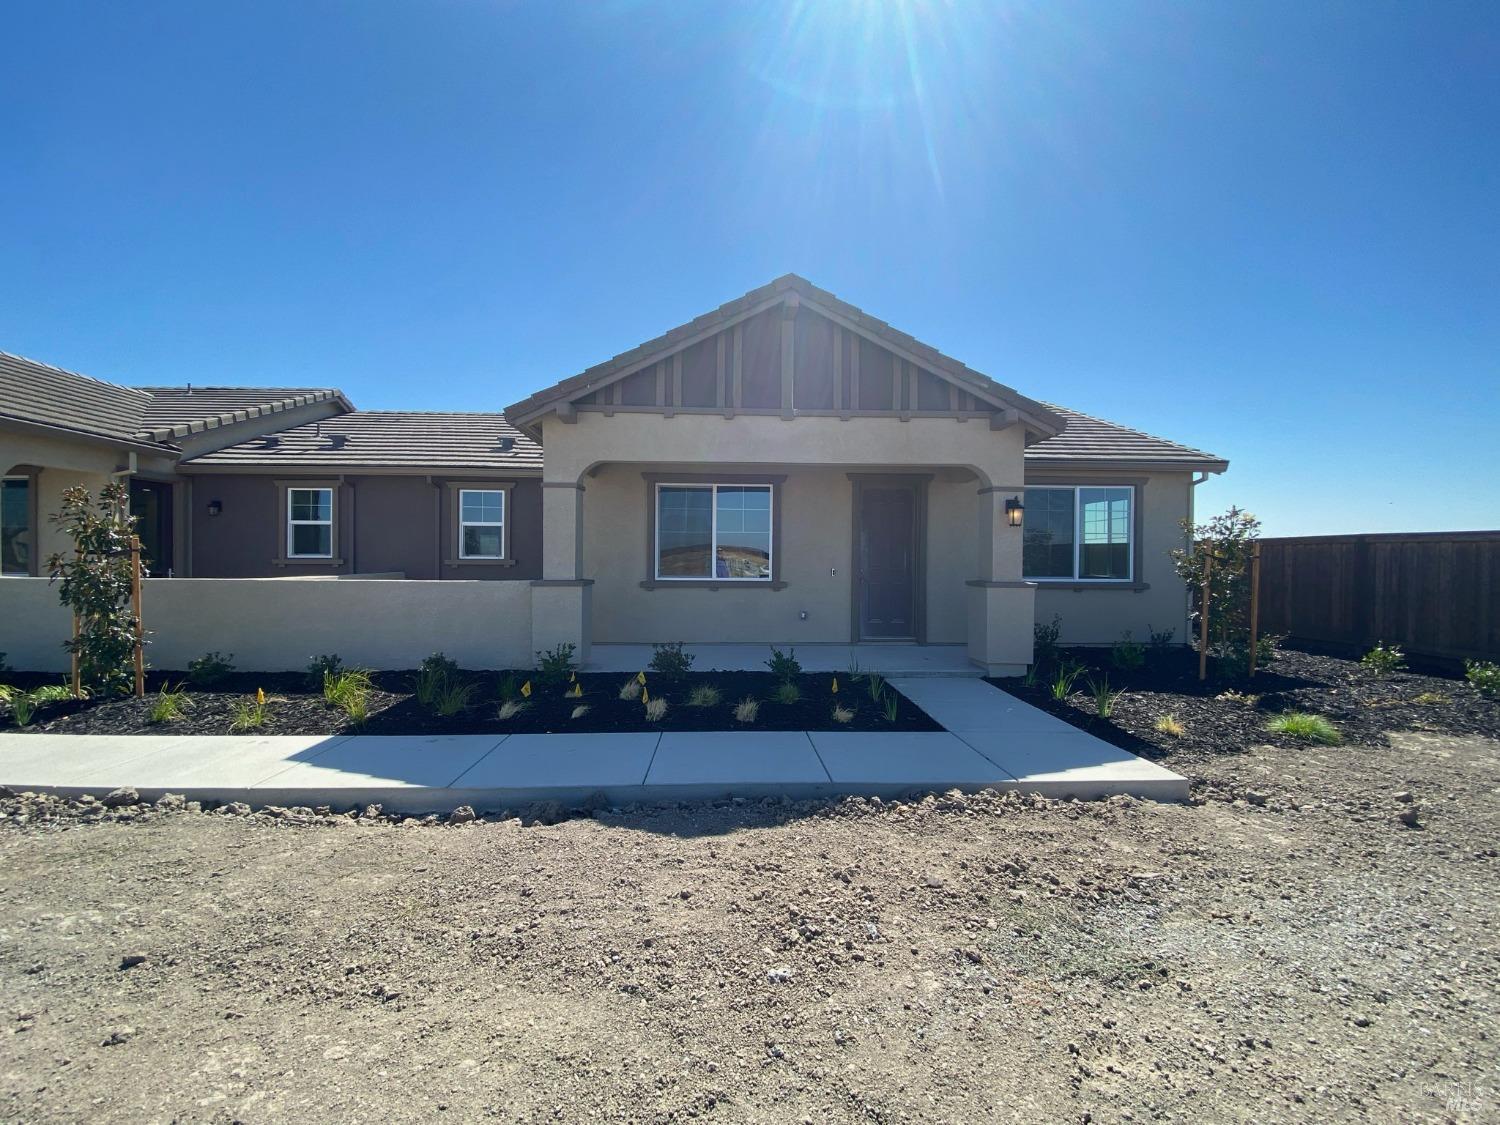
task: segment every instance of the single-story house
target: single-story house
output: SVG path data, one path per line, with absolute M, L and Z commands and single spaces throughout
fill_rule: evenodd
M 1104 643 L 1165 628 L 1186 639 L 1187 595 L 1168 558 L 1193 510 L 1193 485 L 1228 467 L 1223 458 L 1022 395 L 791 274 L 508 407 L 500 414 L 358 411 L 336 389 L 119 387 L 0 353 L 0 467 L 5 473 L 5 569 L 36 573 L 40 519 L 65 484 L 130 476 L 158 573 L 204 578 L 380 575 L 415 580 L 523 581 L 531 585 L 531 643 L 631 643 L 668 641 L 965 644 L 971 661 L 993 673 L 1014 672 L 1030 662 L 1033 622 L 1061 617 L 1064 642 Z

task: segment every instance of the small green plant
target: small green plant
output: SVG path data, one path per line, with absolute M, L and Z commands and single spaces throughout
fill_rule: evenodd
M 1063 662 L 1057 668 L 1050 686 L 1050 693 L 1052 700 L 1060 702 L 1066 700 L 1073 690 L 1075 683 L 1084 670 L 1081 665 Z
M 1158 653 L 1164 652 L 1171 648 L 1175 633 L 1175 629 L 1170 628 L 1159 631 L 1152 626 L 1148 624 L 1149 642 L 1151 650 Z
M 1380 676 L 1389 676 L 1406 668 L 1404 653 L 1399 646 L 1379 643 L 1359 660 L 1362 666 Z
M 9 703 L 11 699 L 18 689 L 8 685 L 0 684 L 0 703 Z
M 160 689 L 150 709 L 149 721 L 157 724 L 180 720 L 185 717 L 185 711 L 192 706 L 192 701 L 180 684 L 176 689 L 164 684 Z
M 857 658 L 856 654 L 851 649 L 850 654 L 848 667 L 846 671 L 846 677 L 849 683 L 858 683 L 863 680 L 865 673 Z
M 34 715 L 38 702 L 31 692 L 23 692 L 12 689 L 8 701 L 14 721 L 18 727 L 24 727 L 29 725 Z
M 640 698 L 643 686 L 638 677 L 632 677 L 621 686 L 618 693 L 618 698 L 625 701 L 633 701 Z
M 507 721 L 529 708 L 529 704 L 526 700 L 515 699 L 504 701 L 499 708 L 497 714 L 499 720 Z
M 798 703 L 801 698 L 801 693 L 797 684 L 790 681 L 784 681 L 777 684 L 772 693 L 773 702 L 784 705 L 792 705 Z
M 570 715 L 570 719 L 575 720 L 580 719 L 590 711 L 590 705 L 586 704 L 579 704 L 572 708 Z
M 1133 641 L 1132 632 L 1128 630 L 1122 634 L 1121 639 L 1112 646 L 1110 659 L 1114 667 L 1123 671 L 1135 670 L 1143 666 L 1146 656 L 1146 647 Z
M 686 706 L 697 708 L 709 708 L 718 706 L 721 701 L 721 693 L 719 688 L 710 684 L 701 684 L 693 688 Z
M 1244 693 L 1231 689 L 1227 689 L 1215 697 L 1218 701 L 1252 710 L 1259 705 L 1261 698 L 1260 694 Z
M 503 702 L 519 701 L 523 698 L 520 691 L 521 683 L 515 675 L 508 675 L 499 680 L 498 691 L 499 699 Z
M 37 703 L 60 702 L 71 700 L 73 695 L 70 685 L 66 683 L 43 685 L 32 690 L 30 694 Z M 87 698 L 86 692 L 83 697 Z
M 1040 673 L 1040 665 L 1035 663 L 1028 665 L 1023 677 L 1023 684 L 1028 688 L 1035 688 L 1038 684 Z
M 1160 733 L 1175 738 L 1181 738 L 1185 732 L 1185 726 L 1173 713 L 1156 718 L 1153 724 L 1153 729 Z
M 1053 661 L 1058 657 L 1061 622 L 1059 614 L 1054 616 L 1049 624 L 1033 623 L 1034 651 L 1033 660 L 1037 663 Z
M 265 725 L 268 717 L 269 703 L 261 692 L 257 695 L 236 701 L 232 707 L 232 720 L 229 728 L 231 733 L 241 733 L 259 729 Z
M 444 680 L 434 697 L 430 708 L 440 717 L 452 717 L 468 709 L 472 705 L 473 697 L 478 686 L 474 683 L 456 680 Z
M 1414 697 L 1413 702 L 1419 705 L 1442 705 L 1451 702 L 1451 698 L 1447 695 L 1437 692 L 1424 692 Z
M 223 683 L 234 672 L 233 653 L 226 656 L 216 651 L 210 651 L 188 663 L 187 678 L 196 687 L 210 689 Z
M 536 652 L 538 678 L 544 686 L 555 688 L 569 682 L 576 672 L 576 646 L 569 642 L 564 642 L 550 649 Z
M 872 702 L 878 706 L 883 700 L 886 690 L 885 680 L 879 673 L 871 672 L 865 678 L 867 692 Z
M 688 674 L 695 659 L 695 655 L 684 652 L 684 642 L 653 644 L 653 655 L 649 665 L 650 670 L 668 681 L 680 679 Z
M 1341 739 L 1339 732 L 1331 722 L 1322 716 L 1303 712 L 1287 712 L 1273 718 L 1267 722 L 1266 729 L 1273 733 L 1282 734 L 1299 740 L 1327 744 L 1337 744 Z
M 460 674 L 460 669 L 456 661 L 446 657 L 443 652 L 436 652 L 422 659 L 418 669 L 418 673 L 426 673 L 432 676 L 448 679 L 456 678 Z
M 659 722 L 667 713 L 669 705 L 666 697 L 658 696 L 652 698 L 644 704 L 644 716 L 647 722 Z
M 1500 664 L 1488 661 L 1466 660 L 1465 665 L 1465 676 L 1469 683 L 1484 697 L 1492 699 L 1500 698 Z
M 894 724 L 897 720 L 899 709 L 899 696 L 893 691 L 886 694 L 882 706 L 883 714 L 887 722 Z
M 851 722 L 855 716 L 856 712 L 852 709 L 843 706 L 836 703 L 831 714 L 834 721 L 840 724 L 847 724 Z
M 790 648 L 787 653 L 783 653 L 773 645 L 771 649 L 772 655 L 765 663 L 769 670 L 780 682 L 787 683 L 795 680 L 802 674 L 802 668 L 795 656 L 795 648 Z
M 318 688 L 324 681 L 326 674 L 331 673 L 338 674 L 342 669 L 342 661 L 337 653 L 317 655 L 311 658 L 307 666 L 308 683 L 314 689 Z
M 360 669 L 350 669 L 345 671 L 324 673 L 323 692 L 325 705 L 340 711 L 356 726 L 361 725 L 369 718 L 372 686 L 370 671 Z
M 1094 698 L 1097 714 L 1103 718 L 1111 718 L 1116 702 L 1125 694 L 1123 690 L 1111 690 L 1108 677 L 1104 675 L 1097 681 L 1090 676 L 1087 680 L 1090 692 Z
M 746 724 L 754 723 L 757 719 L 760 703 L 751 697 L 746 697 L 736 704 L 733 713 L 734 719 L 738 722 Z

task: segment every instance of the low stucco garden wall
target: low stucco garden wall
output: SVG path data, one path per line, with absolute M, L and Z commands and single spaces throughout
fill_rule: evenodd
M 441 651 L 467 668 L 527 667 L 532 663 L 532 587 L 526 582 L 287 579 L 157 579 L 144 582 L 143 609 L 148 635 L 147 664 L 155 669 L 179 670 L 209 649 L 232 655 L 235 666 L 244 671 L 301 671 L 314 654 L 338 653 L 346 665 L 385 669 L 412 668 L 433 651 Z M 58 600 L 58 589 L 43 578 L 0 579 L 0 649 L 13 667 L 21 670 L 67 672 L 70 659 L 61 644 L 71 635 L 71 616 Z

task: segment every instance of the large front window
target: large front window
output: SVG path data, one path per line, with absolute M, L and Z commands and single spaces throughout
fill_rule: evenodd
M 768 485 L 661 485 L 657 487 L 656 579 L 665 580 L 771 581 L 772 577 L 772 487 Z
M 1026 580 L 1127 581 L 1133 579 L 1133 489 L 1127 485 L 1030 488 L 1025 491 L 1023 546 L 1023 570 Z
M 329 488 L 288 488 L 287 493 L 288 506 L 287 551 L 289 558 L 331 558 L 333 538 L 333 490 Z
M 3 490 L 0 494 L 0 575 L 31 575 L 32 545 L 30 478 L 25 477 L 5 477 L 3 481 Z

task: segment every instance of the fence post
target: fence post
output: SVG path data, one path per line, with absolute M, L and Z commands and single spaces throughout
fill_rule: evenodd
M 1200 653 L 1198 678 L 1200 682 L 1206 680 L 1207 660 L 1207 649 L 1209 628 L 1210 582 L 1212 551 L 1206 544 L 1204 552 L 1204 561 L 1200 613 Z
M 139 537 L 132 535 L 131 540 L 132 590 L 133 610 L 135 622 L 134 671 L 134 690 L 137 698 L 144 697 L 144 669 L 142 601 L 141 554 L 141 542 Z
M 1255 676 L 1258 639 L 1259 584 L 1261 556 L 1261 544 L 1257 541 L 1253 544 L 1250 563 L 1251 579 L 1249 635 L 1248 676 L 1251 680 Z

